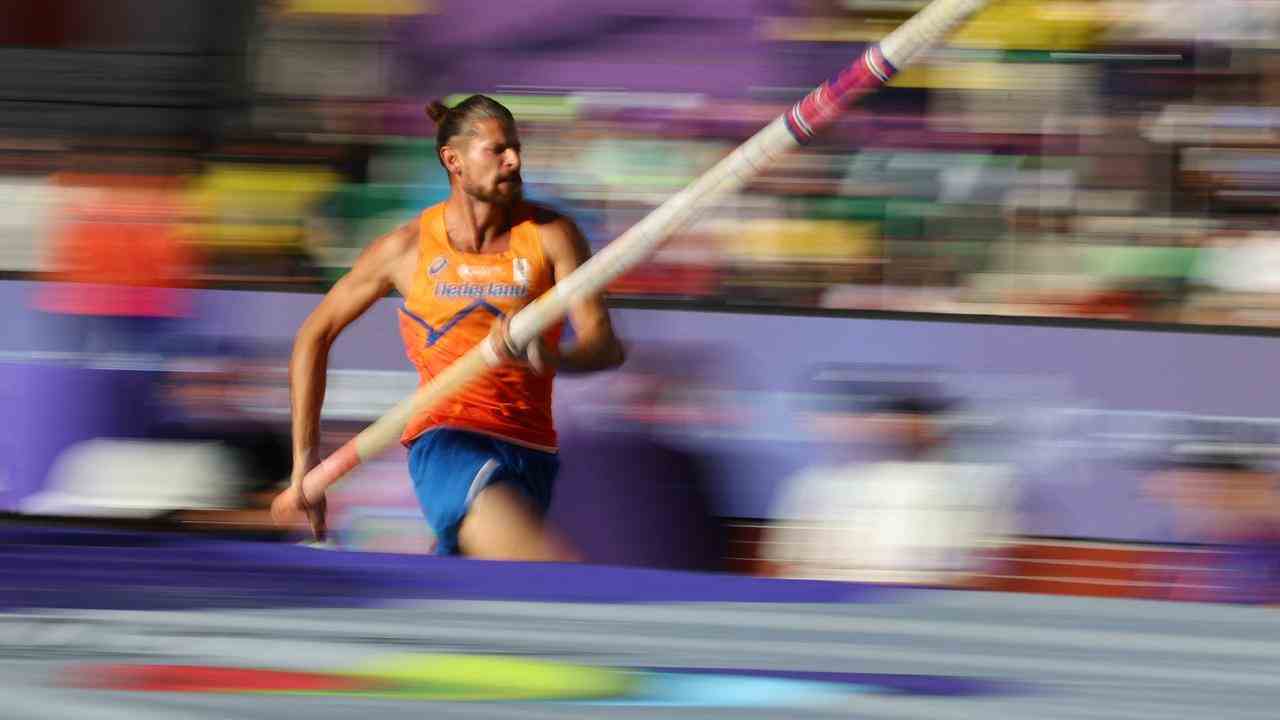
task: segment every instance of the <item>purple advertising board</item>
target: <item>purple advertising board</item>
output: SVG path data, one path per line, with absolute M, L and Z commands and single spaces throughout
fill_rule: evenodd
M 961 401 L 966 452 L 1016 467 L 1023 534 L 1156 541 L 1176 540 L 1169 512 L 1143 494 L 1144 462 L 1159 458 L 1169 442 L 1188 433 L 1273 442 L 1280 394 L 1270 375 L 1280 363 L 1280 342 L 1262 335 L 912 318 L 827 317 L 615 308 L 615 323 L 632 354 L 621 372 L 557 380 L 556 407 L 565 467 L 562 512 L 572 525 L 574 496 L 603 513 L 611 501 L 664 482 L 664 469 L 683 462 L 697 464 L 704 479 L 697 492 L 653 493 L 651 517 L 670 512 L 686 496 L 720 517 L 769 518 L 788 479 L 807 466 L 829 460 L 831 448 L 816 438 L 808 425 L 806 377 L 814 367 L 829 363 L 910 372 L 931 378 Z M 136 371 L 38 353 L 47 346 L 46 322 L 25 303 L 30 284 L 0 282 L 0 296 L 7 308 L 0 387 L 9 406 L 3 508 L 14 509 L 23 495 L 39 488 L 57 444 L 78 437 L 136 432 Z M 351 327 L 332 350 L 330 403 L 342 403 L 341 392 L 356 393 L 369 407 L 348 420 L 371 419 L 414 383 L 396 330 L 394 299 L 386 299 Z M 204 290 L 197 295 L 199 315 L 186 330 L 194 335 L 255 340 L 284 347 L 319 295 Z M 342 390 L 345 375 L 388 380 L 393 387 Z M 652 396 L 654 384 L 665 387 L 665 400 L 636 415 L 635 397 Z M 398 496 L 411 516 L 411 494 Z M 646 444 L 618 441 L 641 436 Z

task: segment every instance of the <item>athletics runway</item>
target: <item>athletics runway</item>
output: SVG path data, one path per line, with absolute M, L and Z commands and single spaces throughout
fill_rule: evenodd
M 635 717 L 1080 718 L 1273 718 L 1280 698 L 1280 617 L 1268 608 L 906 589 L 579 566 L 538 566 L 322 551 L 290 546 L 123 533 L 0 527 L 0 688 L 5 718 L 159 720 L 163 718 L 555 718 Z

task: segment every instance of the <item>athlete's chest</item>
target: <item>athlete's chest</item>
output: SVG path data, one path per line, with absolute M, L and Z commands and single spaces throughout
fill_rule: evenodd
M 532 259 L 516 252 L 509 252 L 491 255 L 462 255 L 455 253 L 442 252 L 423 259 L 419 264 L 419 275 L 415 280 L 415 286 L 423 300 L 468 302 L 482 300 L 496 304 L 520 303 L 538 294 L 543 288 L 542 268 L 536 266 Z

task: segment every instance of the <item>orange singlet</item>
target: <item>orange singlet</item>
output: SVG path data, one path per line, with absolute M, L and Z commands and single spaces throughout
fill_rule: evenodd
M 419 258 L 409 295 L 399 313 L 399 324 L 409 360 L 416 366 L 423 384 L 487 337 L 495 317 L 511 316 L 554 284 L 553 268 L 543 253 L 538 226 L 534 220 L 535 207 L 524 203 L 515 208 L 508 249 L 500 253 L 480 254 L 457 251 L 449 244 L 444 224 L 444 204 L 425 209 L 420 218 Z M 556 451 L 557 439 L 552 417 L 552 377 L 539 375 L 523 365 L 507 364 L 470 383 L 452 398 L 413 418 L 400 439 L 406 446 L 427 430 L 439 427 L 478 432 L 539 450 Z M 563 324 L 559 323 L 545 336 L 552 345 L 559 342 Z

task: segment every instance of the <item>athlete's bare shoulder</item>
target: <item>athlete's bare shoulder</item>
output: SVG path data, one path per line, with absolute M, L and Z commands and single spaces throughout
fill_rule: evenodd
M 418 261 L 420 224 L 415 220 L 406 223 L 375 240 L 366 251 L 374 254 L 383 271 L 391 280 L 397 291 L 403 295 L 409 291 Z
M 392 256 L 400 256 L 415 250 L 418 245 L 420 226 L 416 219 L 405 223 L 375 240 L 375 244 L 383 245 L 382 252 Z
M 544 251 L 550 259 L 555 260 L 566 256 L 579 257 L 586 247 L 585 239 L 575 223 L 568 217 L 551 208 L 531 203 L 526 203 L 526 211 L 528 219 L 538 226 L 539 234 Z

